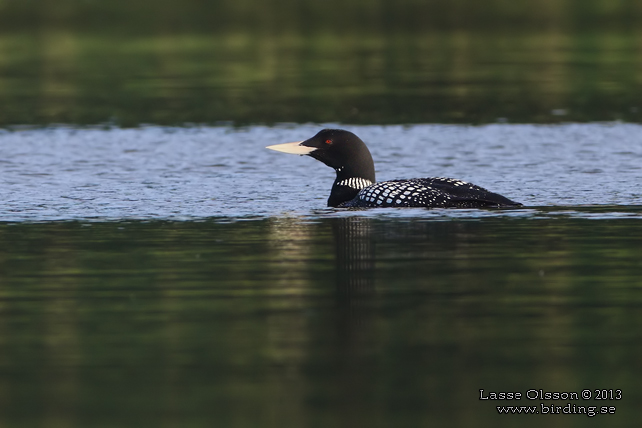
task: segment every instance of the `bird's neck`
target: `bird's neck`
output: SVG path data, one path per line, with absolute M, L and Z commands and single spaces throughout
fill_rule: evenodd
M 337 176 L 334 182 L 330 196 L 328 200 L 328 206 L 332 207 L 336 207 L 343 203 L 351 200 L 358 194 L 360 190 L 374 183 L 374 171 L 370 174 L 363 174 L 371 177 L 372 179 L 363 177 L 354 173 L 350 173 L 340 168 L 336 170 Z

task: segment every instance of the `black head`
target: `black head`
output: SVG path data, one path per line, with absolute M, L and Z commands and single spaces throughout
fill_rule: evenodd
M 337 171 L 337 176 L 339 179 L 356 177 L 375 182 L 375 176 L 374 163 L 371 155 L 366 145 L 361 139 L 351 132 L 337 129 L 324 129 L 311 138 L 300 143 L 301 146 L 312 147 L 317 149 L 310 152 L 308 155 L 322 162 Z
M 352 199 L 358 194 L 360 189 L 375 182 L 374 164 L 370 153 L 364 142 L 354 134 L 348 131 L 333 129 L 324 129 L 308 140 L 269 146 L 266 148 L 282 152 L 310 156 L 335 169 L 337 175 L 328 202 L 328 206 L 336 207 L 343 203 Z

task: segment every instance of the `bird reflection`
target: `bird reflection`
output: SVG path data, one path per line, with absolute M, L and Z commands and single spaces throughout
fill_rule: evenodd
M 335 377 L 336 393 L 342 406 L 341 413 L 348 415 L 361 415 L 368 414 L 366 403 L 363 399 L 364 391 L 374 390 L 371 373 L 367 368 L 375 364 L 378 353 L 377 345 L 380 341 L 375 321 L 377 316 L 375 290 L 375 249 L 371 219 L 361 217 L 333 218 L 332 227 L 336 249 L 336 273 L 335 322 L 334 326 L 335 340 L 334 360 L 331 364 Z M 344 426 L 359 426 L 363 423 L 362 416 L 357 419 L 347 421 Z
M 352 326 L 363 324 L 371 314 L 372 299 L 375 294 L 375 264 L 374 243 L 372 231 L 372 219 L 360 217 L 348 217 L 333 219 L 332 227 L 336 248 L 336 296 L 340 319 Z M 351 328 L 347 325 L 343 325 L 346 334 Z
M 357 217 L 338 218 L 333 223 L 333 233 L 335 238 L 336 250 L 337 294 L 348 300 L 353 297 L 373 295 L 374 289 L 374 247 L 371 233 L 372 219 Z

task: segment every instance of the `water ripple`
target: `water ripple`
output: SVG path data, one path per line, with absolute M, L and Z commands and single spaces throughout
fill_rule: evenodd
M 135 219 L 262 218 L 279 215 L 306 217 L 357 215 L 437 219 L 442 218 L 479 218 L 489 216 L 529 216 L 533 217 L 567 215 L 590 218 L 617 217 L 640 218 L 642 170 L 637 162 L 642 156 L 642 126 L 622 123 L 554 125 L 520 125 L 498 124 L 481 126 L 437 125 L 396 126 L 344 126 L 367 141 L 375 160 L 378 180 L 432 176 L 446 176 L 467 180 L 522 202 L 530 208 L 509 211 L 400 209 L 359 211 L 326 209 L 325 205 L 334 176 L 332 170 L 309 158 L 283 155 L 265 150 L 264 146 L 310 137 L 322 127 L 317 125 L 259 126 L 244 128 L 220 127 L 198 127 L 174 128 L 150 126 L 133 129 L 81 129 L 64 127 L 18 130 L 0 133 L 0 166 L 2 174 L 0 221 L 41 221 L 83 219 L 102 220 Z

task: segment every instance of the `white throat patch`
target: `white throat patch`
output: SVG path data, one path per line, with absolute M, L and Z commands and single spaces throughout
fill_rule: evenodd
M 337 183 L 337 185 L 342 186 L 348 187 L 359 190 L 364 188 L 373 184 L 370 180 L 365 179 L 356 177 L 345 179 Z

